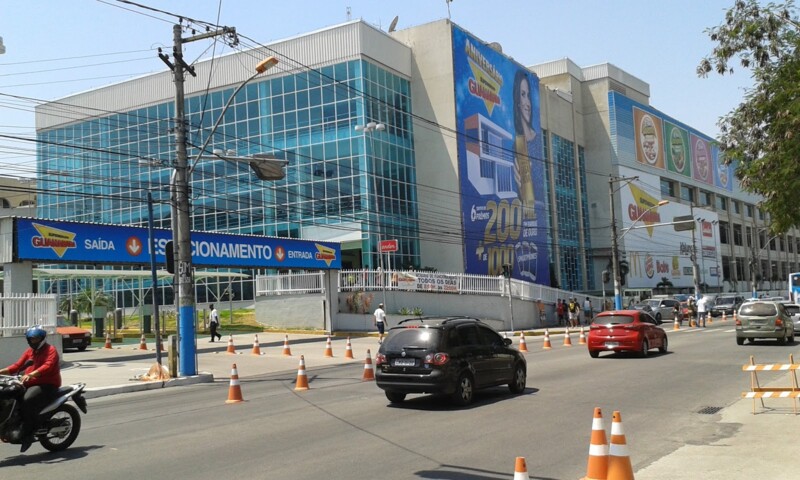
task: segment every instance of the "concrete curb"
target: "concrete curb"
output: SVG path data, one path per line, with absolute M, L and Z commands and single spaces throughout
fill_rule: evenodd
M 84 393 L 84 397 L 87 399 L 97 398 L 112 395 L 150 390 L 201 383 L 207 383 L 215 381 L 212 373 L 201 373 L 197 375 L 185 377 L 179 377 L 165 381 L 144 381 L 132 380 L 130 384 L 126 384 L 102 387 L 91 388 L 87 388 Z

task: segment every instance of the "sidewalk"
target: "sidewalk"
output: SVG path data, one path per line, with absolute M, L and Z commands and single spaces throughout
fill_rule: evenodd
M 361 337 L 350 337 L 354 359 L 345 359 L 346 337 L 331 337 L 333 357 L 324 357 L 327 335 L 288 334 L 292 356 L 282 356 L 285 333 L 258 333 L 261 356 L 252 355 L 255 334 L 240 334 L 232 336 L 236 354 L 227 354 L 229 336 L 223 336 L 221 341 L 210 343 L 207 337 L 199 338 L 197 344 L 197 375 L 171 379 L 165 382 L 136 380 L 135 377 L 145 374 L 157 362 L 154 342 L 147 343 L 148 350 L 140 350 L 138 345 L 116 345 L 111 349 L 94 347 L 84 352 L 68 352 L 64 355 L 62 369 L 62 381 L 64 385 L 82 382 L 87 384 L 85 397 L 89 398 L 205 382 L 212 382 L 216 379 L 230 379 L 232 364 L 236 363 L 239 376 L 244 377 L 282 372 L 296 372 L 299 364 L 300 355 L 304 355 L 307 368 L 351 363 L 363 365 L 368 348 L 373 357 L 379 346 L 377 336 Z M 162 351 L 162 365 L 168 366 L 168 352 Z

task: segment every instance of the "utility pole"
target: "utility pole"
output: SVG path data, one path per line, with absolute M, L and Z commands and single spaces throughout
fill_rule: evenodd
M 695 294 L 695 299 L 699 301 L 700 297 L 699 274 L 697 260 L 696 233 L 696 220 L 694 216 L 693 203 L 690 203 L 690 214 L 692 218 L 693 225 L 692 226 L 692 254 L 691 256 L 693 272 L 693 278 Z
M 182 27 L 180 23 L 173 26 L 173 64 L 167 56 L 159 52 L 159 56 L 172 71 L 176 89 L 174 130 L 176 150 L 174 181 L 175 207 L 174 212 L 177 216 L 173 233 L 173 241 L 175 252 L 178 295 L 179 373 L 184 376 L 197 375 L 195 308 L 195 303 L 191 243 L 191 218 L 189 194 L 188 162 L 185 114 L 184 73 L 189 72 L 192 76 L 196 76 L 194 69 L 183 60 L 183 44 L 222 35 L 235 35 L 235 29 L 225 27 L 221 29 L 185 38 L 181 37 Z

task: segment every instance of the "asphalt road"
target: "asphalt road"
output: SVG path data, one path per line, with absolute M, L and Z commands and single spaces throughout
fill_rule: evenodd
M 541 350 L 541 338 L 528 338 L 528 388 L 523 395 L 511 396 L 505 387 L 479 393 L 473 406 L 460 410 L 441 400 L 427 396 L 411 396 L 401 407 L 391 406 L 374 383 L 361 382 L 363 367 L 360 363 L 308 370 L 311 390 L 294 392 L 296 370 L 242 379 L 243 404 L 225 404 L 230 383 L 225 379 L 206 384 L 92 399 L 77 444 L 64 454 L 49 454 L 36 445 L 24 456 L 13 446 L 1 446 L 0 474 L 4 480 L 36 478 L 40 475 L 54 475 L 65 480 L 93 478 L 140 479 L 154 474 L 161 478 L 219 479 L 224 478 L 315 479 L 512 479 L 515 456 L 525 456 L 531 479 L 576 479 L 585 475 L 593 408 L 602 407 L 608 433 L 613 410 L 620 410 L 635 472 L 686 444 L 703 445 L 736 434 L 737 425 L 720 423 L 718 414 L 699 413 L 708 407 L 723 408 L 740 401 L 740 393 L 749 386 L 749 377 L 740 368 L 753 354 L 758 363 L 787 363 L 789 353 L 797 353 L 798 344 L 781 347 L 769 342 L 736 346 L 730 322 L 703 330 L 669 332 L 670 353 L 643 358 L 606 354 L 592 360 L 582 346 L 562 347 L 562 337 L 552 337 L 553 351 Z M 702 472 L 688 473 L 686 478 L 702 478 Z

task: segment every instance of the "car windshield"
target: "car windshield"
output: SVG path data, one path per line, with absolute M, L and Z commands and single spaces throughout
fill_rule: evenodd
M 784 304 L 784 306 L 788 314 L 793 315 L 795 315 L 800 314 L 800 305 L 790 304 Z
M 650 309 L 650 305 L 646 302 L 642 302 L 644 303 L 640 303 L 633 305 L 633 308 L 638 310 L 649 309 Z
M 438 344 L 440 331 L 439 329 L 425 328 L 400 328 L 391 330 L 384 342 L 386 349 L 415 349 L 415 348 L 427 350 L 435 348 Z
M 735 297 L 721 297 L 716 300 L 716 305 L 733 305 L 735 302 Z
M 740 309 L 739 315 L 758 316 L 773 316 L 777 314 L 777 310 L 775 304 L 769 303 L 762 303 L 752 303 L 743 305 Z
M 661 301 L 662 300 L 649 300 L 646 304 L 653 308 L 657 308 L 660 305 Z
M 593 319 L 592 324 L 597 325 L 618 325 L 631 324 L 634 320 L 633 316 L 629 315 L 623 315 L 616 314 L 612 315 L 597 316 Z

